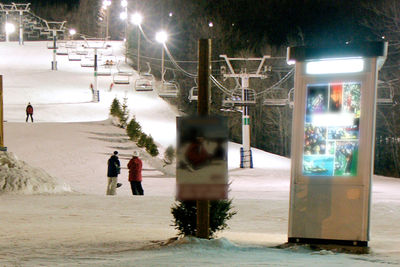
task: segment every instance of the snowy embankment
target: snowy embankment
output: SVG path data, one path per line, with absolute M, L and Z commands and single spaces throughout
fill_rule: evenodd
M 10 193 L 30 194 L 39 193 L 58 193 L 71 192 L 71 188 L 66 184 L 51 176 L 41 169 L 32 167 L 23 161 L 19 160 L 11 153 L 0 151 L 0 194 L 5 192 Z

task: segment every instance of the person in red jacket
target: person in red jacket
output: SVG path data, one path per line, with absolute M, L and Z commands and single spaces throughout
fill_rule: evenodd
M 31 117 L 31 121 L 33 124 L 33 108 L 30 102 L 29 102 L 26 108 L 26 113 L 27 117 L 26 118 L 26 122 L 28 122 L 29 115 Z
M 144 191 L 141 184 L 142 180 L 142 161 L 140 160 L 138 151 L 134 151 L 132 157 L 128 163 L 127 168 L 128 166 L 129 172 L 129 181 L 131 185 L 132 194 L 135 195 L 144 195 Z

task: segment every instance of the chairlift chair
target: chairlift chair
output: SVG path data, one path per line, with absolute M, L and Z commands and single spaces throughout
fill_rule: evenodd
M 252 105 L 256 104 L 256 94 L 254 89 L 246 88 L 244 90 L 241 88 L 237 88 L 233 90 L 231 94 L 225 96 L 223 100 L 223 105 L 226 106 L 243 106 Z
M 378 105 L 393 105 L 394 101 L 393 102 L 394 94 L 393 88 L 390 84 L 383 82 L 385 81 L 378 81 L 377 99 L 376 101 Z
M 130 75 L 126 75 L 122 73 L 118 72 L 113 75 L 113 83 L 116 84 L 129 84 L 130 82 Z
M 92 59 L 85 58 L 85 59 L 81 61 L 81 67 L 94 67 L 94 61 L 93 57 Z
M 97 73 L 98 76 L 111 76 L 111 68 L 102 66 L 98 68 Z
M 293 88 L 291 89 L 290 89 L 287 95 L 287 98 L 265 98 L 263 102 L 263 105 L 270 106 L 280 107 L 284 106 L 289 105 L 290 108 L 293 108 L 294 102 L 294 88 Z M 283 90 L 281 87 L 280 90 Z
M 68 49 L 64 47 L 59 47 L 57 50 L 56 54 L 59 55 L 68 55 Z
M 71 41 L 68 41 L 65 45 L 66 48 L 76 48 L 76 46 L 77 46 L 75 42 Z
M 152 80 L 150 81 L 154 80 L 154 76 L 150 73 L 140 73 L 141 80 L 142 79 L 143 79 Z
M 81 61 L 81 56 L 75 53 L 70 53 L 72 52 L 68 53 L 68 60 L 71 61 Z
M 54 42 L 47 42 L 47 48 L 50 49 L 58 49 L 58 46 L 54 47 Z
M 153 82 L 151 80 L 143 78 L 140 78 L 135 81 L 135 90 L 138 91 L 153 91 Z
M 193 87 L 190 89 L 188 98 L 190 102 L 194 101 L 198 101 L 198 87 L 196 86 L 197 87 Z
M 178 96 L 178 90 L 179 92 L 178 86 L 175 82 L 169 81 L 171 82 L 163 82 L 160 89 L 158 93 L 160 97 L 169 98 L 174 98 Z

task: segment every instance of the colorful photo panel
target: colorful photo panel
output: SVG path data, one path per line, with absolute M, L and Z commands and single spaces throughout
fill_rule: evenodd
M 361 88 L 361 83 L 332 83 L 330 84 L 313 84 L 307 85 L 307 92 L 304 134 L 303 165 L 303 175 L 308 176 L 357 176 L 358 154 L 360 106 Z

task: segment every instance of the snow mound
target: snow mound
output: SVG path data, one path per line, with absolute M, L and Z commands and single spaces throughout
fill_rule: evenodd
M 54 193 L 71 192 L 70 186 L 61 182 L 47 174 L 44 170 L 32 167 L 23 161 L 18 160 L 12 153 L 2 151 L 0 154 L 0 194 L 5 193 L 35 194 L 42 193 Z
M 210 239 L 211 240 L 206 239 L 202 239 L 190 236 L 179 239 L 172 243 L 174 245 L 186 245 L 198 247 L 202 247 L 205 249 L 211 249 L 215 248 L 226 249 L 230 249 L 237 248 L 237 245 L 236 245 L 227 239 L 226 238 Z

